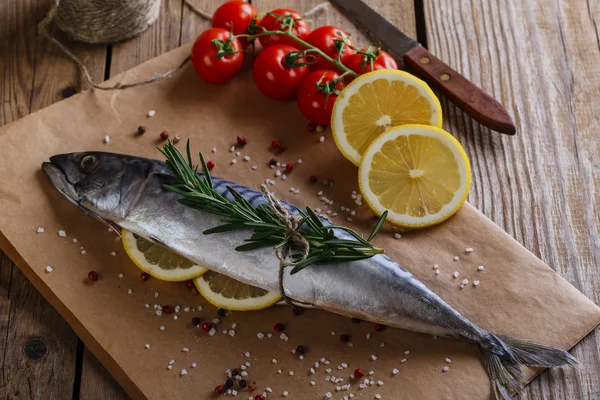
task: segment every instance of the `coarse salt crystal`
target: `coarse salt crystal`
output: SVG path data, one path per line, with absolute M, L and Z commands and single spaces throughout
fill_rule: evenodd
M 459 259 L 459 257 L 458 256 L 454 256 L 454 261 L 458 261 Z
M 170 371 L 172 369 L 172 365 L 168 365 L 167 367 Z
M 83 255 L 84 255 L 88 252 L 86 250 L 82 250 L 81 253 Z
M 453 277 L 456 278 L 459 276 L 459 272 L 457 271 L 456 270 L 453 274 Z
M 236 153 L 235 151 L 235 155 L 239 157 L 241 154 L 238 150 Z
M 331 392 L 328 392 L 325 394 L 326 398 L 332 398 L 332 396 L 333 396 Z
M 287 178 L 287 177 L 284 173 L 281 177 L 281 179 L 285 181 Z
M 112 253 L 111 251 L 111 256 L 116 256 L 117 253 L 114 251 Z
M 269 387 L 268 386 L 265 390 L 270 393 L 274 392 L 273 391 L 272 388 Z
M 315 369 L 311 367 L 310 369 L 310 373 L 313 374 L 315 373 Z
M 257 168 L 256 164 L 255 166 L 254 164 L 251 168 L 254 170 L 258 169 Z
M 475 286 L 475 287 L 479 285 L 480 283 L 480 281 L 479 280 L 475 280 L 474 282 L 473 280 L 473 286 Z
M 130 296 L 133 292 L 133 290 L 132 289 L 128 289 L 128 293 Z
M 377 356 L 373 354 L 371 357 L 371 358 L 373 361 L 377 360 Z
M 468 279 L 462 279 L 464 280 L 460 283 L 463 285 L 467 285 L 469 283 Z
M 369 372 L 370 377 L 371 376 L 375 374 L 376 373 L 372 370 L 370 371 Z
M 289 393 L 288 391 L 284 391 L 282 394 L 283 397 L 287 397 Z
M 324 142 L 325 138 L 324 136 L 320 136 L 319 140 L 320 142 Z
M 323 363 L 327 360 L 326 359 L 325 357 L 322 357 L 320 361 Z
M 381 395 L 379 394 L 375 394 L 375 399 L 381 399 Z
M 216 153 L 217 152 L 217 148 L 215 147 L 213 147 L 212 150 L 213 153 Z
M 229 151 L 232 152 L 236 151 L 235 150 L 235 146 L 231 146 Z
M 232 165 L 237 163 L 237 159 L 232 159 L 231 162 Z
M 45 231 L 45 229 L 41 227 L 39 227 L 36 232 L 39 234 L 40 233 L 44 233 Z
M 156 313 L 156 315 L 161 316 L 162 315 L 162 311 L 161 310 L 157 310 Z
M 405 355 L 409 355 L 410 354 L 410 350 L 406 350 L 404 353 Z
M 451 363 L 453 361 L 449 358 L 445 358 L 445 362 L 447 363 Z
M 464 289 L 465 285 L 463 284 L 461 284 L 460 287 L 460 289 Z
M 403 360 L 402 358 L 400 362 L 403 363 L 407 362 L 407 360 L 405 357 Z
M 165 330 L 165 326 L 160 326 L 160 330 L 163 331 Z
M 327 373 L 331 373 L 332 371 L 332 369 L 331 368 L 327 368 L 326 371 Z
M 248 372 L 244 371 L 243 371 L 239 374 L 242 374 L 240 375 L 244 377 L 248 376 Z
M 440 274 L 440 271 L 439 270 L 435 270 L 435 274 L 438 275 Z
M 147 349 L 151 348 L 150 347 L 150 344 L 145 344 L 144 348 L 145 347 Z
M 310 381 L 311 386 L 315 386 L 316 382 L 314 381 Z
M 298 159 L 297 162 L 298 164 L 302 164 L 303 160 L 302 159 Z
M 444 366 L 442 369 L 443 372 L 447 372 L 450 368 L 448 366 Z
M 123 278 L 124 275 L 122 273 L 118 275 L 119 278 Z
M 289 371 L 289 375 L 292 376 L 294 376 L 295 372 L 293 371 Z
M 213 325 L 214 323 L 215 325 L 220 323 L 220 320 L 218 318 L 214 318 L 212 321 Z
M 480 271 L 484 270 L 484 266 L 479 266 L 478 265 L 477 270 Z
M 110 142 L 110 138 L 107 134 L 104 138 L 104 140 L 103 140 L 105 144 L 108 144 Z
M 302 356 L 301 354 L 299 357 L 300 360 L 303 360 L 304 358 L 303 354 Z
M 195 362 L 194 362 L 191 364 L 192 368 L 196 368 L 197 367 L 197 363 Z
M 275 172 L 275 176 L 280 177 L 282 174 L 280 170 L 276 170 Z
M 189 348 L 185 347 L 181 350 L 184 352 L 188 352 L 189 350 Z
M 63 230 L 59 230 L 58 232 L 58 236 L 61 237 L 65 237 L 67 236 L 65 231 Z
M 348 366 L 348 364 L 346 363 L 341 363 L 342 368 L 347 368 Z
M 438 264 L 434 264 L 433 269 L 439 269 L 439 265 Z
M 50 266 L 46 266 L 45 269 L 45 271 L 49 273 L 53 271 L 53 268 Z
M 236 333 L 235 330 L 231 329 L 233 330 L 229 330 L 228 334 L 232 337 L 234 337 Z
M 469 253 L 474 251 L 473 250 L 473 249 L 469 247 L 468 246 L 465 250 L 465 252 Z
M 187 375 L 187 370 L 186 369 L 182 369 L 181 373 L 182 377 L 183 375 Z
M 155 116 L 156 112 L 155 110 L 149 110 L 147 114 L 148 117 L 152 117 Z
M 395 233 L 394 236 L 395 239 L 400 239 L 401 237 L 402 236 L 398 233 Z
M 399 372 L 400 371 L 396 368 L 395 367 L 392 371 L 393 376 L 394 375 L 397 375 Z
M 367 332 L 366 339 L 370 339 L 371 337 L 371 335 L 372 334 L 368 333 Z
M 78 239 L 77 238 L 73 238 L 72 241 L 73 243 L 77 243 L 78 241 Z
M 145 308 L 149 308 L 151 306 L 149 304 L 145 304 Z
M 203 309 L 203 307 L 202 306 L 198 306 L 197 309 L 198 311 L 202 311 Z
M 277 363 L 277 360 L 276 359 L 272 359 L 272 363 L 275 364 Z
M 247 162 L 248 162 L 252 159 L 250 157 L 246 155 L 246 156 L 243 157 L 243 160 Z
M 382 381 L 377 381 L 377 385 L 380 386 L 381 386 L 385 383 Z
M 212 336 L 213 336 L 217 333 L 216 332 L 215 328 L 213 328 L 209 331 L 209 335 Z
M 271 338 L 273 336 L 272 333 L 268 333 L 267 336 L 269 338 Z
M 249 353 L 251 352 L 248 352 L 244 353 L 244 356 L 248 358 L 249 358 L 251 354 Z

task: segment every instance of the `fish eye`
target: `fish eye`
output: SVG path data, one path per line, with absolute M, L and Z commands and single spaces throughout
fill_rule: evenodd
M 87 155 L 89 156 L 86 156 L 81 160 L 80 165 L 81 170 L 85 173 L 89 173 L 93 171 L 96 167 L 98 163 L 98 161 L 97 157 L 92 155 Z

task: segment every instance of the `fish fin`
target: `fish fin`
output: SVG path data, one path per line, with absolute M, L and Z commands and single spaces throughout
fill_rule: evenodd
M 501 335 L 489 334 L 490 341 L 480 347 L 483 354 L 483 361 L 493 385 L 494 394 L 496 399 L 508 400 L 512 399 L 511 391 L 516 392 L 521 388 L 522 366 L 543 367 L 553 367 L 577 364 L 577 360 L 568 352 L 521 339 Z

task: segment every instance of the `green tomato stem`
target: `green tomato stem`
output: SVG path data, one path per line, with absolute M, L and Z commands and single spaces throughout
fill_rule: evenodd
M 305 48 L 305 49 L 316 53 L 337 67 L 345 74 L 349 75 L 353 77 L 358 77 L 359 75 L 355 72 L 343 65 L 340 60 L 331 58 L 321 50 L 316 47 L 311 45 L 293 34 L 290 29 L 289 31 L 283 31 L 277 30 L 273 31 L 265 30 L 255 35 L 241 34 L 235 37 L 246 37 L 250 41 L 263 36 L 280 35 L 285 36 L 291 39 Z

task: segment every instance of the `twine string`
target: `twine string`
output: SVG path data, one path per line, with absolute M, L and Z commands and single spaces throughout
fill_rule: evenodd
M 266 185 L 262 184 L 260 188 L 262 193 L 266 198 L 272 211 L 284 224 L 285 228 L 284 245 L 276 249 L 276 256 L 280 263 L 278 281 L 280 293 L 288 305 L 293 305 L 292 300 L 286 295 L 284 287 L 284 273 L 286 268 L 293 266 L 305 260 L 309 256 L 310 244 L 306 239 L 298 230 L 305 220 L 302 216 L 293 214 L 287 207 L 285 207 L 275 195 L 267 189 Z M 292 258 L 292 242 L 300 245 L 302 251 L 295 261 Z

